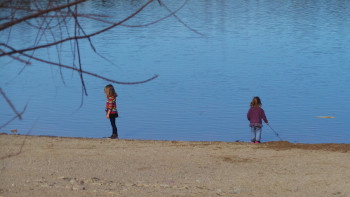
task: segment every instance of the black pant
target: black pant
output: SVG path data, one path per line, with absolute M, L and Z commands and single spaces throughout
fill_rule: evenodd
M 116 114 L 110 114 L 109 117 L 113 131 L 113 135 L 114 133 L 117 137 L 118 136 L 116 124 L 116 117 L 118 117 L 118 115 Z

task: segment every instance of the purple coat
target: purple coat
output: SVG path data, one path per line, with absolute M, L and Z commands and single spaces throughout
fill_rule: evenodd
M 254 108 L 255 107 L 251 107 L 248 112 L 247 115 L 247 117 L 250 122 L 249 126 L 251 127 L 254 126 L 258 127 L 262 127 L 262 118 L 266 124 L 268 121 L 265 115 L 265 114 L 264 110 L 260 107 Z

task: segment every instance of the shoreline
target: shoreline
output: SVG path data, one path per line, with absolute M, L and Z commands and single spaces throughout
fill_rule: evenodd
M 350 176 L 350 144 L 295 144 L 284 141 L 265 142 L 261 144 L 252 144 L 245 142 L 172 141 L 152 140 L 146 140 L 85 138 L 0 134 L 0 144 L 1 148 L 0 157 L 0 196 L 347 196 L 350 192 L 349 184 Z
M 264 141 L 259 144 L 262 145 L 267 145 L 267 147 L 274 149 L 278 149 L 282 150 L 295 148 L 294 149 L 317 150 L 331 151 L 340 152 L 350 152 L 350 144 L 344 143 L 294 143 L 287 141 Z M 110 140 L 123 141 L 156 142 L 161 142 L 184 143 L 229 143 L 227 144 L 236 143 L 243 143 L 251 144 L 250 142 L 240 141 L 239 140 L 230 142 L 224 141 L 192 141 L 170 140 L 153 140 L 131 139 L 111 139 L 106 137 L 100 138 L 78 137 L 68 137 L 44 135 L 11 134 L 5 133 L 0 133 L 0 138 L 2 135 L 30 137 L 47 138 L 57 138 L 66 139 L 89 140 Z M 257 146 L 258 144 L 254 144 Z

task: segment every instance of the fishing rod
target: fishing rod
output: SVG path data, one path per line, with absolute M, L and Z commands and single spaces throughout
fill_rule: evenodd
M 283 141 L 281 137 L 279 135 L 269 124 L 267 124 L 275 134 L 280 140 L 281 141 Z

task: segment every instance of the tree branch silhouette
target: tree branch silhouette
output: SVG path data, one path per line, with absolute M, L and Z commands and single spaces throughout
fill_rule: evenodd
M 27 20 L 34 18 L 36 18 L 47 13 L 54 11 L 63 9 L 74 5 L 79 4 L 88 0 L 77 0 L 77 1 L 60 6 L 49 9 L 43 10 L 25 17 L 23 17 L 19 19 L 8 22 L 0 25 L 0 31 L 1 31 L 12 26 Z
M 162 0 L 147 0 L 134 11 L 124 18 L 116 22 L 112 22 L 102 19 L 112 16 L 93 14 L 79 13 L 77 7 L 88 0 L 66 0 L 64 4 L 60 1 L 49 1 L 44 5 L 39 1 L 30 1 L 25 5 L 20 5 L 19 1 L 11 0 L 0 2 L 0 11 L 5 8 L 7 15 L 0 18 L 0 22 L 6 21 L 0 24 L 0 32 L 8 31 L 8 36 L 7 41 L 0 41 L 0 57 L 8 57 L 25 65 L 18 75 L 29 65 L 31 65 L 32 61 L 36 61 L 59 68 L 62 81 L 65 83 L 61 69 L 68 69 L 78 73 L 80 78 L 80 82 L 82 86 L 82 98 L 88 95 L 84 80 L 84 75 L 91 76 L 106 81 L 117 84 L 128 85 L 142 84 L 153 80 L 159 76 L 155 75 L 147 79 L 133 82 L 123 82 L 108 78 L 83 69 L 83 63 L 81 57 L 80 43 L 84 40 L 88 41 L 92 50 L 98 55 L 109 62 L 112 62 L 107 58 L 98 53 L 92 41 L 92 38 L 114 28 L 121 26 L 133 28 L 136 27 L 144 27 L 152 25 L 171 17 L 175 17 L 178 21 L 191 31 L 199 35 L 203 35 L 183 22 L 176 14 L 180 10 L 186 5 L 189 0 L 184 0 L 184 3 L 174 11 L 169 9 Z M 25 24 L 38 31 L 32 46 L 21 48 L 9 45 L 11 32 L 15 26 Z M 128 21 L 140 13 L 153 2 L 158 3 L 160 7 L 165 9 L 169 14 L 147 24 L 131 25 L 124 24 Z M 93 32 L 88 33 L 84 30 L 84 26 L 80 22 L 81 18 L 89 19 L 106 24 L 106 26 Z M 22 115 L 25 111 L 27 106 L 20 112 L 15 108 L 11 101 L 6 95 L 4 91 L 0 87 L 0 93 L 15 114 L 15 116 L 1 126 L 0 129 L 4 127 L 17 118 L 21 119 Z M 63 44 L 68 42 L 70 43 L 73 61 L 71 65 L 63 64 L 61 60 L 61 52 Z M 49 47 L 55 47 L 58 60 L 53 62 L 48 58 L 40 57 L 34 53 L 40 49 L 46 49 L 49 57 Z M 74 24 L 73 33 L 69 30 L 73 29 L 68 24 L 71 20 Z M 58 32 L 53 31 L 58 28 Z M 51 40 L 47 38 L 50 36 Z
M 131 15 L 120 21 L 108 27 L 90 34 L 82 36 L 75 36 L 64 39 L 59 41 L 46 44 L 38 46 L 27 48 L 28 49 L 14 50 L 9 52 L 1 53 L 0 56 L 11 55 L 16 53 L 20 53 L 34 50 L 44 48 L 50 47 L 56 45 L 61 44 L 68 41 L 73 40 L 87 39 L 94 36 L 98 35 L 111 29 L 127 21 L 135 16 L 139 13 L 148 5 L 155 0 L 149 0 L 148 2 L 141 7 L 135 12 L 131 14 Z

